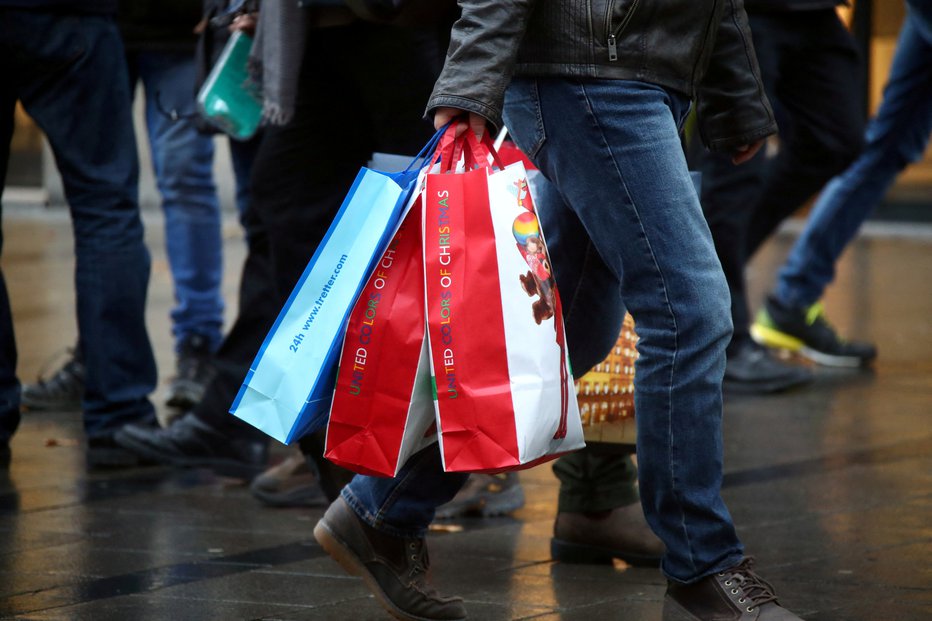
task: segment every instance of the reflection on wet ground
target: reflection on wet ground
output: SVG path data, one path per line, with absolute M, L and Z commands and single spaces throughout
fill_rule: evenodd
M 789 607 L 811 621 L 917 621 L 932 618 L 932 379 L 932 232 L 921 228 L 904 237 L 894 230 L 860 239 L 845 255 L 825 306 L 842 333 L 878 342 L 881 354 L 874 370 L 843 372 L 818 369 L 815 385 L 772 397 L 727 397 L 725 495 L 747 547 Z M 244 485 L 206 472 L 148 468 L 102 473 L 85 470 L 80 417 L 67 413 L 27 413 L 13 444 L 13 466 L 0 476 L 0 618 L 90 620 L 234 619 L 327 620 L 386 618 L 358 580 L 345 576 L 314 542 L 310 531 L 323 509 L 267 509 L 255 502 Z M 656 570 L 562 565 L 549 561 L 549 542 L 557 489 L 548 466 L 521 473 L 528 504 L 512 518 L 468 519 L 431 537 L 433 571 L 440 590 L 464 595 L 472 619 L 658 620 L 664 581 Z M 14 305 L 22 378 L 33 379 L 49 358 L 74 343 L 71 237 L 67 216 L 61 211 L 10 209 L 4 215 L 3 266 Z M 173 363 L 168 318 L 172 297 L 158 213 L 145 214 L 153 264 L 148 321 L 163 379 L 156 399 L 159 404 Z M 760 300 L 791 238 L 785 234 L 766 247 L 749 273 L 755 300 Z M 226 224 L 227 269 L 224 284 L 232 315 L 244 241 L 232 216 Z

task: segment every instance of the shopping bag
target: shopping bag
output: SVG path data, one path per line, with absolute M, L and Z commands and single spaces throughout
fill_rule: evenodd
M 405 207 L 416 196 L 414 190 L 422 169 L 414 167 L 425 154 L 432 154 L 441 135 L 439 131 L 405 171 L 389 174 L 366 168 L 361 169 L 333 221 L 261 347 L 231 408 L 233 414 L 285 444 L 324 425 L 332 398 L 337 365 L 347 317 L 376 260 L 380 257 Z
M 636 441 L 636 429 L 634 403 L 634 369 L 638 354 L 636 349 L 637 337 L 633 319 L 630 314 L 626 314 L 617 342 L 607 357 L 577 380 L 576 389 L 585 441 L 592 442 L 635 445 Z
M 411 455 L 436 441 L 428 345 L 426 335 L 420 201 L 416 200 L 371 274 L 349 318 L 327 430 L 325 457 L 337 464 L 359 473 L 380 476 L 394 476 Z
M 467 157 L 480 167 L 457 174 L 427 174 L 423 198 L 426 299 L 439 440 L 445 470 L 490 472 L 527 467 L 584 445 L 566 346 L 559 295 L 554 282 L 546 246 L 527 187 L 527 174 L 521 162 L 494 170 L 486 162 L 495 155 L 488 139 L 481 145 L 468 130 L 465 135 Z

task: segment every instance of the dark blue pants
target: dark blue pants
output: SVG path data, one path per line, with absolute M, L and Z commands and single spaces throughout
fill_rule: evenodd
M 13 104 L 17 99 L 45 133 L 54 154 L 72 216 L 75 244 L 75 281 L 78 332 L 86 367 L 84 422 L 88 436 L 108 434 L 125 423 L 154 420 L 154 409 L 147 396 L 155 389 L 156 366 L 144 319 L 150 260 L 144 241 L 137 199 L 138 164 L 132 123 L 129 86 L 122 43 L 111 18 L 0 8 L 0 99 L 4 124 L 11 118 Z M 0 440 L 12 434 L 18 420 L 19 390 L 15 374 L 16 354 L 6 288 L 0 288 Z M 8 152 L 10 136 L 5 137 L 0 150 Z

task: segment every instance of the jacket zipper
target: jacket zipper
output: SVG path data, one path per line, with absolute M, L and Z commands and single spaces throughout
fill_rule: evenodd
M 617 48 L 617 38 L 628 25 L 640 1 L 641 0 L 633 0 L 630 7 L 618 27 L 612 31 L 611 26 L 611 18 L 616 0 L 612 0 L 609 4 L 606 19 L 608 33 L 607 38 L 609 61 L 615 61 L 618 59 Z

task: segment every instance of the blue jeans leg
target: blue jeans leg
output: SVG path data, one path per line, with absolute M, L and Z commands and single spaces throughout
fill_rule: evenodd
M 154 409 L 148 398 L 156 384 L 156 366 L 145 324 L 145 306 L 150 267 L 137 200 L 138 165 L 131 115 L 129 84 L 121 39 L 113 20 L 95 16 L 63 16 L 53 13 L 7 10 L 0 18 L 4 26 L 0 55 L 16 57 L 15 73 L 6 75 L 26 110 L 46 134 L 57 163 L 72 216 L 75 241 L 78 332 L 86 367 L 84 410 L 85 430 L 89 436 L 107 433 L 129 422 L 154 420 Z
M 444 473 L 438 445 L 433 445 L 420 451 L 411 457 L 395 478 L 385 478 L 357 475 L 341 492 L 342 497 L 366 523 L 380 531 L 397 536 L 424 536 L 438 506 L 452 499 L 469 477 L 466 473 Z
M 782 303 L 795 307 L 807 307 L 819 300 L 835 275 L 835 265 L 842 252 L 900 173 L 908 164 L 921 158 L 928 144 L 932 130 L 932 41 L 925 39 L 917 25 L 918 15 L 910 10 L 900 33 L 894 58 L 880 108 L 867 129 L 867 146 L 861 156 L 844 172 L 832 180 L 823 191 L 810 214 L 803 232 L 796 242 L 779 274 L 774 294 Z
M 506 94 L 505 121 L 517 142 L 555 187 L 563 202 L 546 201 L 539 207 L 566 309 L 568 344 L 574 364 L 593 364 L 605 357 L 617 338 L 619 310 L 628 307 L 638 327 L 640 356 L 635 376 L 640 490 L 646 518 L 667 547 L 662 570 L 675 581 L 690 582 L 737 563 L 744 553 L 720 493 L 722 470 L 722 380 L 731 327 L 728 290 L 683 154 L 677 130 L 690 106 L 686 97 L 650 84 L 617 80 L 515 79 Z
M 213 177 L 214 137 L 198 132 L 193 118 L 195 69 L 194 55 L 174 52 L 143 52 L 132 57 L 136 70 L 144 85 L 146 100 L 146 119 L 152 158 L 165 216 L 166 249 L 174 283 L 176 305 L 171 312 L 176 348 L 186 337 L 196 334 L 207 338 L 213 350 L 218 346 L 222 335 L 224 302 L 221 293 L 222 265 L 221 214 Z

